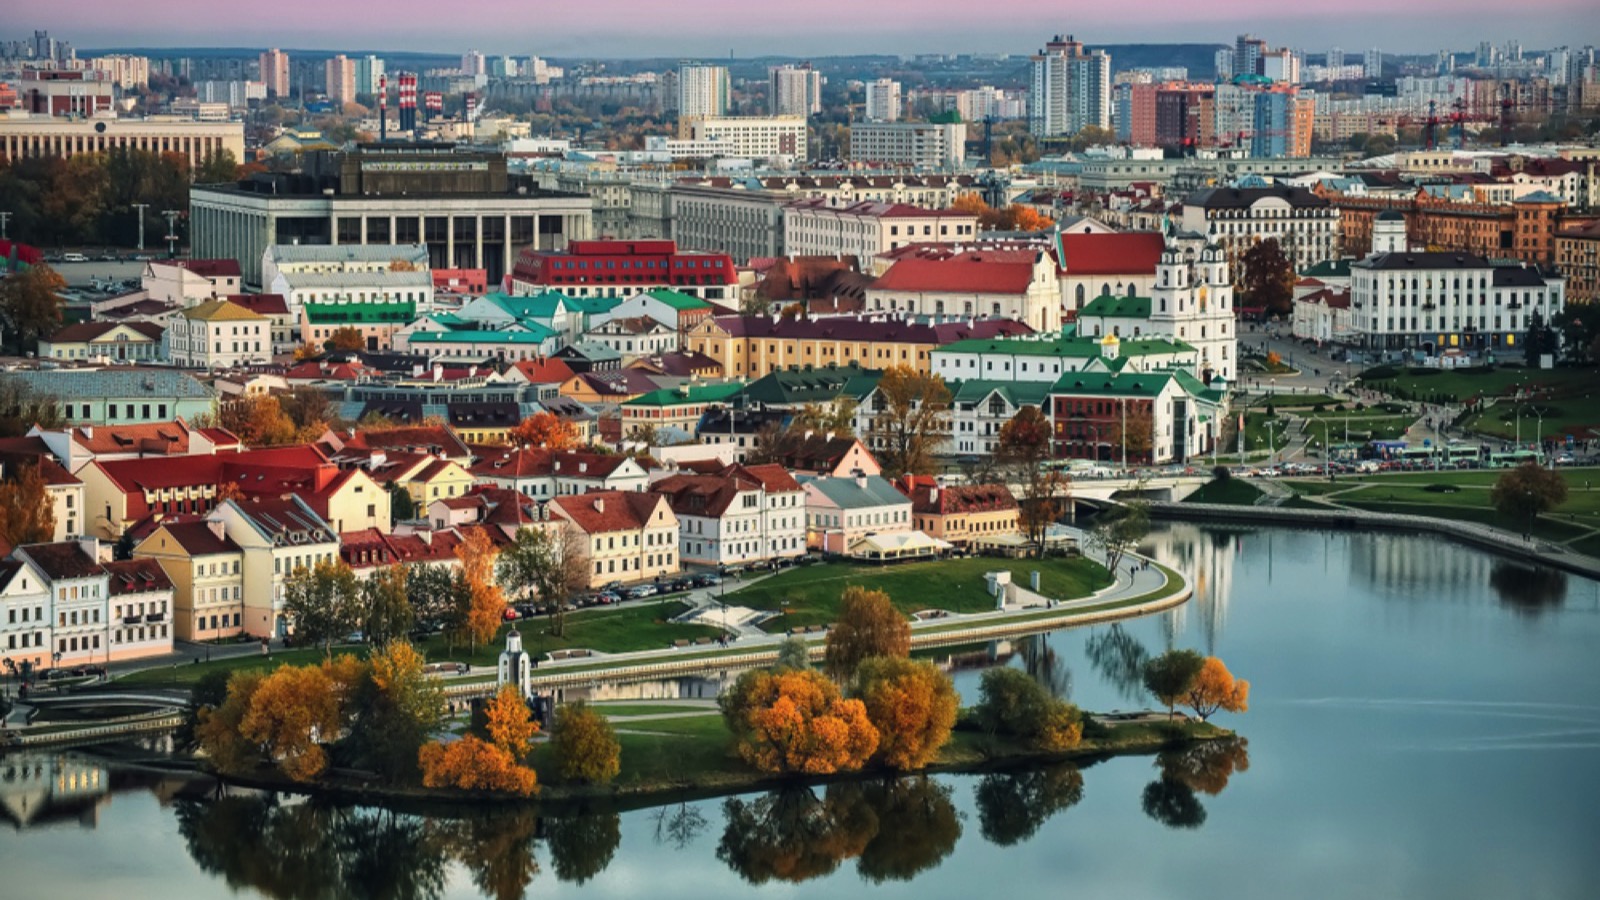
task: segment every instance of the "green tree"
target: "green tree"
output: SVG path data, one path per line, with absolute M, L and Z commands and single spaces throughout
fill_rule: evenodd
M 1491 491 L 1490 500 L 1497 512 L 1508 520 L 1512 527 L 1523 527 L 1525 535 L 1530 533 L 1536 517 L 1564 503 L 1569 495 L 1566 482 L 1557 471 L 1546 469 L 1534 462 L 1528 462 L 1507 471 L 1499 477 Z
M 1271 313 L 1286 314 L 1291 308 L 1295 273 L 1277 238 L 1268 238 L 1253 244 L 1241 257 L 1242 276 L 1240 288 L 1244 305 L 1264 307 Z
M 370 661 L 367 675 L 358 686 L 353 707 L 359 711 L 352 724 L 347 742 L 355 764 L 376 772 L 390 782 L 409 782 L 418 776 L 418 751 L 443 721 L 445 703 L 441 682 L 425 671 L 424 657 L 405 641 L 396 639 L 375 652 Z
M 604 716 L 583 702 L 562 704 L 557 710 L 551 731 L 550 744 L 557 768 L 563 779 L 591 784 L 607 784 L 619 773 L 621 747 L 609 722 Z
M 825 639 L 825 666 L 832 676 L 841 680 L 851 677 L 862 662 L 870 657 L 905 657 L 909 655 L 910 641 L 910 625 L 906 618 L 893 605 L 887 593 L 853 585 L 846 588 L 841 597 L 841 611 L 837 622 L 829 629 Z
M 1113 576 L 1122 559 L 1142 541 L 1149 531 L 1148 504 L 1141 501 L 1132 501 L 1108 508 L 1097 514 L 1086 538 L 1088 546 L 1099 551 L 1103 557 L 1107 568 Z
M 408 593 L 407 573 L 403 565 L 395 564 L 377 570 L 361 583 L 361 595 L 363 610 L 363 628 L 367 641 L 379 648 L 393 641 L 404 637 L 415 624 L 416 618 Z
M 362 591 L 353 572 L 343 563 L 318 562 L 313 568 L 298 567 L 286 580 L 284 587 L 284 608 L 294 625 L 294 636 L 297 643 L 321 644 L 330 659 L 332 645 L 360 627 L 362 619 Z
M 1078 744 L 1082 733 L 1081 713 L 1075 706 L 1050 695 L 1046 689 L 1024 671 L 1007 666 L 986 671 L 980 682 L 980 700 L 973 713 L 981 727 L 990 734 L 1007 736 L 1024 742 L 1036 748 L 1051 751 L 1065 750 Z
M 398 484 L 392 484 L 389 489 L 392 522 L 397 523 L 417 518 L 417 511 L 416 506 L 408 490 Z
M 238 179 L 239 165 L 231 150 L 223 149 L 205 157 L 194 172 L 194 183 L 199 184 L 216 184 L 232 182 Z
M 1553 356 L 1559 353 L 1561 340 L 1559 334 L 1546 321 L 1540 312 L 1535 311 L 1532 315 L 1524 341 L 1525 364 L 1531 368 L 1539 368 L 1542 363 L 1542 356 L 1547 354 Z
M 1002 472 L 1007 473 L 1002 483 L 1013 481 L 1022 484 L 1023 494 L 1019 510 L 1019 525 L 1035 553 L 1042 557 L 1048 530 L 1061 516 L 1065 500 L 1061 495 L 1069 484 L 1069 477 L 1061 470 L 1043 465 L 1053 457 L 1051 424 L 1037 406 L 1027 405 L 1001 427 L 996 454 Z
M 896 478 L 904 474 L 924 474 L 932 470 L 934 454 L 948 435 L 952 395 L 941 376 L 924 374 L 905 365 L 893 365 L 886 370 L 876 387 L 876 397 L 881 399 L 881 406 L 875 404 L 868 432 L 868 442 L 882 462 L 884 477 Z
M 61 327 L 64 302 L 61 294 L 66 288 L 66 281 L 51 268 L 41 263 L 10 275 L 0 281 L 0 325 L 4 330 L 5 344 L 20 351 L 36 351 L 38 339 L 51 335 Z
M 512 543 L 500 552 L 496 568 L 499 581 L 505 588 L 527 600 L 537 597 L 552 608 L 551 631 L 558 636 L 564 634 L 565 613 L 570 595 L 587 584 L 588 568 L 584 548 L 587 540 L 575 529 L 554 522 L 550 528 L 521 528 Z
M 810 668 L 810 647 L 801 637 L 791 635 L 783 640 L 778 647 L 778 657 L 773 668 L 778 669 L 785 669 L 802 670 Z
M 37 392 L 20 379 L 0 378 L 0 437 L 19 437 L 25 435 L 36 424 L 44 430 L 56 430 L 66 424 L 60 404 L 54 396 Z
M 1173 714 L 1175 706 L 1185 698 L 1196 681 L 1205 662 L 1205 657 L 1191 650 L 1174 649 L 1150 659 L 1143 667 L 1143 683 L 1153 696 L 1169 709 L 1169 719 Z

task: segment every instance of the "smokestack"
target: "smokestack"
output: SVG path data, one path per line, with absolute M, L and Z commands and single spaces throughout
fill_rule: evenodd
M 380 143 L 386 141 L 387 122 L 386 111 L 387 75 L 384 73 L 379 75 L 378 90 L 378 107 L 380 123 Z

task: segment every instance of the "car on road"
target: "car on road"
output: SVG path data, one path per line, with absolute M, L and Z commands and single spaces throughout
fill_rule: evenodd
M 639 585 L 629 589 L 625 595 L 630 599 L 640 599 L 653 596 L 657 593 L 656 586 L 647 584 L 645 585 Z
M 64 253 L 60 258 L 60 261 L 66 263 L 85 263 L 90 261 L 88 256 L 84 254 L 75 252 Z
M 618 592 L 608 590 L 597 593 L 587 605 L 613 605 L 619 603 L 622 599 L 622 594 Z
M 697 587 L 709 587 L 721 584 L 722 580 L 721 576 L 711 573 L 705 573 L 695 576 L 694 582 Z

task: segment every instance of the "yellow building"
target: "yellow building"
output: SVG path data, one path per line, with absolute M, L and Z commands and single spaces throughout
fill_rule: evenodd
M 1029 326 L 1006 319 L 969 320 L 965 319 L 927 324 L 897 318 L 890 315 L 812 319 L 775 319 L 758 316 L 726 316 L 709 318 L 696 323 L 685 336 L 686 348 L 717 360 L 727 377 L 757 379 L 776 370 L 856 364 L 871 370 L 905 365 L 922 374 L 931 373 L 931 352 L 939 346 L 971 338 L 990 338 L 1031 333 Z
M 244 607 L 243 590 L 243 554 L 241 548 L 225 535 L 222 521 L 203 521 L 161 525 L 134 550 L 134 559 L 155 559 L 173 584 L 173 635 L 180 640 L 198 641 L 229 637 L 242 633 Z
M 586 549 L 590 588 L 599 587 L 611 582 L 639 582 L 677 573 L 679 569 L 678 545 L 679 523 L 666 498 L 654 493 L 619 491 L 599 491 L 558 497 L 549 502 L 550 518 L 566 520 L 577 531 Z
M 959 546 L 967 546 L 984 540 L 1016 535 L 1019 531 L 1019 507 L 1009 489 L 1003 485 L 981 485 L 942 487 L 927 477 L 916 479 L 914 483 L 897 482 L 896 486 L 909 495 L 912 501 L 913 527 L 928 535 Z

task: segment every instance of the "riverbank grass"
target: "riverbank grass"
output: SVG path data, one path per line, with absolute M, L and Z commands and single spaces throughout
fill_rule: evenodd
M 1019 560 L 982 557 L 878 566 L 867 564 L 835 562 L 795 568 L 726 594 L 726 603 L 758 610 L 782 611 L 783 615 L 762 624 L 771 633 L 834 622 L 840 615 L 840 596 L 846 587 L 854 585 L 886 592 L 898 610 L 908 615 L 921 610 L 942 609 L 958 613 L 986 612 L 995 609 L 994 599 L 986 592 L 984 572 L 1008 569 L 1014 582 L 1027 587 L 1032 570 L 1041 572 L 1041 594 L 1063 601 L 1086 596 L 1111 583 L 1110 574 L 1098 563 L 1082 557 Z
M 1214 480 L 1202 486 L 1182 501 L 1188 503 L 1199 503 L 1248 506 L 1255 505 L 1263 495 L 1262 491 L 1246 481 L 1236 478 L 1230 478 L 1220 481 Z

